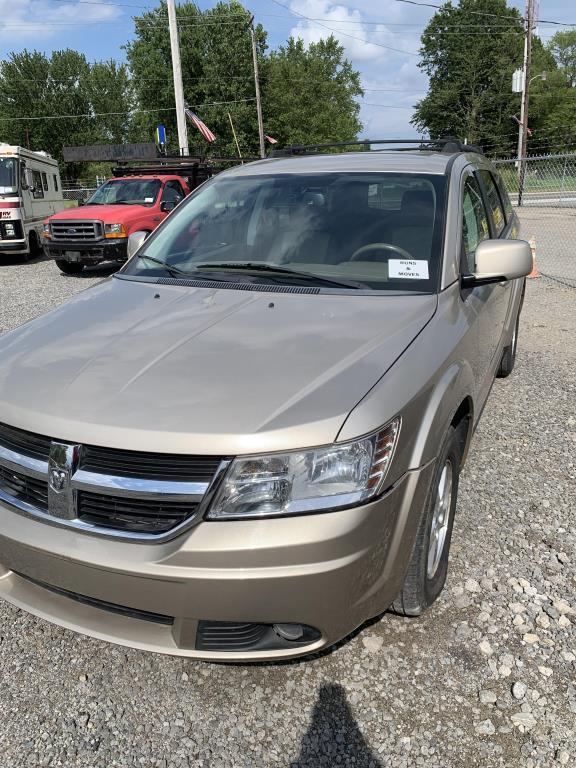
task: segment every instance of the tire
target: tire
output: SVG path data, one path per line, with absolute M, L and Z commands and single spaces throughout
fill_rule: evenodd
M 513 336 L 510 345 L 504 348 L 502 358 L 498 369 L 496 375 L 499 378 L 505 378 L 511 374 L 514 368 L 516 359 L 518 336 L 519 329 L 520 311 L 518 313 L 514 327 Z
M 67 275 L 75 275 L 81 273 L 83 269 L 83 264 L 75 262 L 70 262 L 63 260 L 58 260 L 58 259 L 54 261 L 61 272 Z
M 26 262 L 33 260 L 41 256 L 43 251 L 37 234 L 35 231 L 30 231 L 28 238 L 28 251 L 23 257 L 23 261 Z
M 467 433 L 468 421 L 462 421 L 455 429 L 452 425 L 446 435 L 436 463 L 429 492 L 421 518 L 414 546 L 402 589 L 391 608 L 395 613 L 406 616 L 418 616 L 438 598 L 444 586 L 447 576 L 450 545 L 456 505 L 460 470 Z M 433 526 L 436 533 L 434 538 L 437 547 L 431 546 Z

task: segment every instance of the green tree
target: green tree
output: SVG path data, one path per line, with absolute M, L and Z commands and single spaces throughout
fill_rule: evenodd
M 420 131 L 428 131 L 433 138 L 450 134 L 504 153 L 514 147 L 514 132 L 510 116 L 519 112 L 518 95 L 511 93 L 512 71 L 522 66 L 523 38 L 523 23 L 518 10 L 508 7 L 506 0 L 461 0 L 457 7 L 448 1 L 434 15 L 422 34 L 420 68 L 428 75 L 430 83 L 428 95 L 417 104 L 412 122 Z
M 90 65 L 83 54 L 68 49 L 54 52 L 50 58 L 36 51 L 12 53 L 0 63 L 0 130 L 3 141 L 49 152 L 62 161 L 62 146 L 123 141 L 126 135 L 127 115 L 131 99 L 127 68 L 112 61 Z M 83 166 L 78 164 L 61 164 L 62 175 L 73 177 L 83 173 Z M 122 113 L 117 115 L 97 115 L 111 112 Z
M 359 106 L 355 98 L 363 94 L 358 73 L 344 56 L 344 48 L 331 36 L 316 43 L 312 43 L 306 48 L 302 40 L 290 38 L 286 45 L 271 53 L 265 65 L 264 104 L 267 131 L 283 144 L 317 143 L 355 139 L 362 126 L 359 120 Z
M 217 154 L 237 155 L 228 115 L 230 111 L 243 154 L 255 154 L 258 147 L 257 123 L 249 25 L 251 14 L 236 0 L 220 2 L 210 10 L 202 11 L 192 2 L 183 2 L 177 7 L 185 101 L 204 121 L 218 138 L 210 151 Z M 126 49 L 139 111 L 135 113 L 133 135 L 145 140 L 153 140 L 155 126 L 161 121 L 167 128 L 169 146 L 172 151 L 178 150 L 169 34 L 165 1 L 159 7 L 135 18 L 135 40 L 127 45 Z M 195 127 L 189 123 L 188 135 L 191 153 L 206 153 L 208 145 Z M 259 59 L 263 66 L 267 35 L 259 24 L 255 29 Z
M 565 77 L 568 85 L 572 87 L 576 87 L 576 30 L 569 30 L 556 32 L 548 43 L 548 50 L 554 58 L 560 71 Z

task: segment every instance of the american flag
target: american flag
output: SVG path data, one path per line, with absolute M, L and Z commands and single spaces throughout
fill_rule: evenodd
M 185 109 L 185 113 L 192 123 L 196 126 L 203 136 L 208 142 L 212 142 L 216 141 L 216 137 L 199 117 L 192 111 L 187 107 Z
M 278 141 L 278 140 L 268 135 L 265 135 L 265 139 L 271 144 L 273 145 L 279 142 Z

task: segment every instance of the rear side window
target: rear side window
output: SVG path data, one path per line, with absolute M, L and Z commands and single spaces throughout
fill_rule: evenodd
M 54 187 L 55 191 L 58 191 L 58 178 L 56 174 L 53 174 L 53 179 Z
M 505 227 L 505 217 L 503 208 L 498 191 L 491 174 L 485 170 L 481 170 L 479 173 L 486 192 L 487 201 L 496 236 L 499 236 Z
M 42 174 L 42 183 L 43 189 L 44 191 L 48 191 L 48 182 L 47 175 L 44 171 Z
M 507 224 L 513 216 L 513 209 L 511 201 L 501 176 L 498 174 L 494 174 L 493 176 L 498 189 L 505 213 L 506 220 Z
M 488 218 L 478 182 L 473 176 L 469 176 L 465 182 L 463 198 L 463 213 L 462 228 L 464 269 L 469 274 L 475 270 L 475 252 L 478 245 L 490 236 Z

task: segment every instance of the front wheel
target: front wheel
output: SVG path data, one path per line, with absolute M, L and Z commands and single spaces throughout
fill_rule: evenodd
M 63 273 L 67 275 L 72 275 L 79 274 L 83 269 L 83 264 L 75 262 L 70 262 L 63 260 L 55 260 L 56 265 L 61 271 Z
M 448 560 L 457 496 L 460 469 L 467 433 L 467 422 L 463 421 L 456 427 L 450 427 L 439 454 L 427 500 L 421 518 L 415 542 L 402 590 L 391 607 L 394 612 L 407 616 L 418 616 L 440 596 L 446 580 L 448 569 Z

